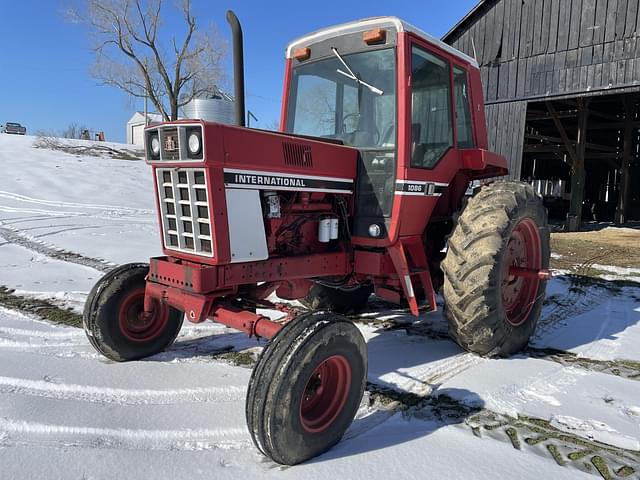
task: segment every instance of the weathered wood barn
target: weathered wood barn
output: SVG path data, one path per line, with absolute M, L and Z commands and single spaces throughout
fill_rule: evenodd
M 640 0 L 483 0 L 444 37 L 444 41 L 477 59 L 481 66 L 491 147 L 509 158 L 511 176 L 531 182 L 544 197 L 552 218 L 566 219 L 569 229 L 579 228 L 580 220 L 614 221 L 620 223 L 640 219 Z

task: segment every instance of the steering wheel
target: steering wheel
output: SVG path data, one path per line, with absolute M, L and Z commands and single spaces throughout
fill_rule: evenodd
M 350 132 L 347 132 L 345 127 L 347 123 L 353 119 L 357 119 L 360 117 L 360 113 L 352 113 L 345 115 L 342 120 L 341 133 L 345 134 L 349 134 L 353 133 L 358 130 L 357 129 L 357 120 L 356 121 L 356 129 Z
M 347 132 L 345 128 L 345 124 L 350 120 L 360 117 L 360 113 L 352 113 L 344 116 L 342 122 L 342 133 L 345 135 L 355 136 L 357 132 L 370 134 L 372 136 L 371 145 L 378 145 L 380 138 L 380 132 L 374 124 L 372 130 L 363 130 L 361 131 L 356 128 L 354 131 Z

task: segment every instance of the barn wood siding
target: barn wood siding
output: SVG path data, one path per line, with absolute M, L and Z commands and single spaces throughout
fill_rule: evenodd
M 510 178 L 519 179 L 521 173 L 525 126 L 527 107 L 527 101 L 513 102 L 486 105 L 487 128 L 489 140 L 489 146 L 490 150 L 500 154 L 507 158 Z
M 536 98 L 577 94 L 589 91 L 609 89 L 640 85 L 640 9 L 638 0 L 488 0 L 475 14 L 444 39 L 470 56 L 476 56 L 480 65 L 487 104 L 515 100 L 519 101 Z

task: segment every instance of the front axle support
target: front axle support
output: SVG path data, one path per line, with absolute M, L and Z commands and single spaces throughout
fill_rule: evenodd
M 189 321 L 193 323 L 200 323 L 208 319 L 232 328 L 245 332 L 250 336 L 271 339 L 281 329 L 282 325 L 271 320 L 265 316 L 235 307 L 220 301 L 212 295 L 197 294 L 173 287 L 163 285 L 147 280 L 144 299 L 145 312 L 151 312 L 155 301 L 166 304 L 179 310 L 184 311 Z

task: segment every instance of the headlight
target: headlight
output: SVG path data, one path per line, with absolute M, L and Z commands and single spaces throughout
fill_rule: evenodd
M 368 229 L 369 233 L 370 236 L 376 238 L 380 237 L 382 231 L 381 227 L 377 224 L 371 224 Z
M 158 157 L 160 150 L 160 143 L 158 135 L 152 135 L 150 141 L 150 146 L 151 152 L 154 157 Z
M 200 134 L 195 132 L 194 132 L 189 135 L 188 140 L 188 144 L 189 152 L 193 155 L 195 155 L 199 153 L 202 147 L 201 142 Z

